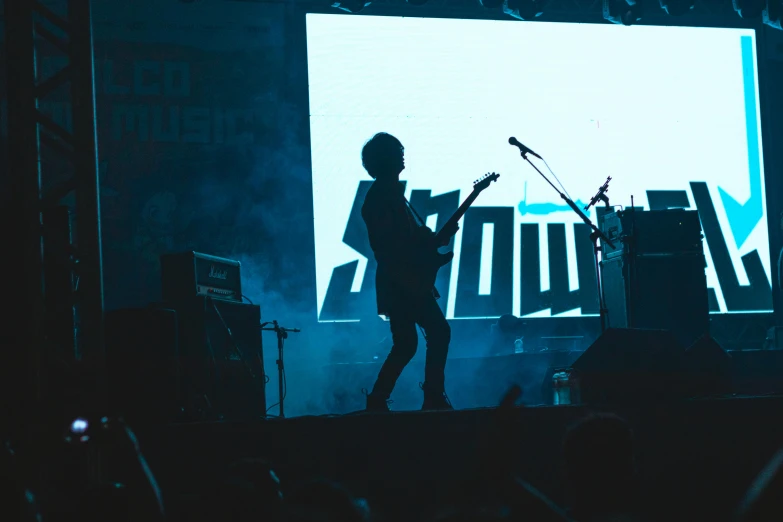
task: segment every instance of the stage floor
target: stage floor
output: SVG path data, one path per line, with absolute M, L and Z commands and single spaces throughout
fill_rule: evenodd
M 448 360 L 446 370 L 448 394 L 455 406 L 462 409 L 494 406 L 506 390 L 513 384 L 521 385 L 524 391 L 523 402 L 527 405 L 553 405 L 553 395 L 551 385 L 552 369 L 570 366 L 584 351 L 548 351 L 536 353 L 525 353 L 488 357 L 464 358 L 452 358 Z M 734 392 L 745 395 L 758 395 L 772 393 L 783 393 L 783 350 L 744 350 L 730 351 Z M 334 364 L 324 370 L 326 378 L 321 394 L 325 403 L 322 411 L 340 414 L 356 411 L 364 407 L 364 398 L 360 392 L 363 387 L 370 390 L 381 366 L 381 362 Z M 421 407 L 422 395 L 418 385 L 424 374 L 424 357 L 416 357 L 404 371 L 392 396 L 394 410 L 415 410 Z M 292 396 L 313 385 L 309 379 L 311 372 L 290 373 L 288 382 Z M 273 393 L 268 397 L 270 405 L 278 401 L 274 386 L 266 386 Z
M 496 416 L 496 409 L 487 408 L 444 412 L 402 412 L 387 414 L 334 415 L 265 420 L 256 422 L 183 424 L 138 431 L 144 449 L 167 492 L 198 489 L 200 480 L 214 472 L 215 464 L 240 457 L 262 457 L 270 461 L 284 483 L 291 484 L 302 478 L 320 477 L 342 481 L 357 494 L 366 497 L 387 512 L 401 515 L 430 507 L 434 499 L 442 502 L 470 472 Z M 665 404 L 641 404 L 618 407 L 552 406 L 515 408 L 514 451 L 506 457 L 514 461 L 519 474 L 561 504 L 565 502 L 561 481 L 560 445 L 567 425 L 591 411 L 614 411 L 629 420 L 636 434 L 638 463 L 643 487 L 650 501 L 668 513 L 667 506 L 679 506 L 677 519 L 726 519 L 750 483 L 783 442 L 783 426 L 778 413 L 783 410 L 783 396 L 750 397 L 734 396 L 721 398 L 695 399 Z

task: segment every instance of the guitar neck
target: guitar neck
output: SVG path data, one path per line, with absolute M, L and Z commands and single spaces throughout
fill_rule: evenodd
M 471 193 L 460 206 L 457 210 L 449 219 L 437 234 L 437 239 L 442 239 L 442 231 L 452 228 L 464 215 L 468 209 L 477 198 L 480 192 L 475 190 L 471 192 Z

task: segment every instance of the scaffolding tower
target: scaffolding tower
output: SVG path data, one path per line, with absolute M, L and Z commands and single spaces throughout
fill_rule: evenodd
M 7 68 L 8 192 L 4 213 L 8 249 L 1 253 L 3 272 L 7 286 L 5 298 L 11 300 L 1 334 L 3 363 L 7 389 L 3 399 L 18 425 L 33 416 L 47 394 L 47 376 L 53 350 L 68 349 L 73 355 L 68 362 L 88 368 L 84 374 L 102 390 L 104 382 L 103 283 L 92 28 L 90 0 L 68 0 L 65 17 L 38 0 L 5 0 L 5 35 Z M 50 184 L 42 183 L 42 148 L 60 155 L 73 169 L 70 178 L 43 192 Z M 41 111 L 40 102 L 58 88 L 70 98 L 72 131 Z M 47 78 L 43 78 L 36 57 L 43 42 L 53 47 L 66 58 L 64 67 Z M 74 195 L 72 208 L 61 206 L 62 199 Z M 50 297 L 58 289 L 57 301 Z

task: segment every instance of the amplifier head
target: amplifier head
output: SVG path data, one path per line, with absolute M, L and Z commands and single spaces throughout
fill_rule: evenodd
M 242 298 L 240 268 L 240 262 L 195 252 L 167 253 L 161 256 L 161 269 L 163 297 L 166 302 L 174 302 L 197 296 L 206 296 L 218 299 L 241 302 Z

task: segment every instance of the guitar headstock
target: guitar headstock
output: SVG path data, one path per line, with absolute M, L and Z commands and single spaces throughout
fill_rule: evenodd
M 493 173 L 488 173 L 474 182 L 473 190 L 477 192 L 483 191 L 484 189 L 488 188 L 490 184 L 498 179 L 500 175 L 497 173 L 491 172 Z

